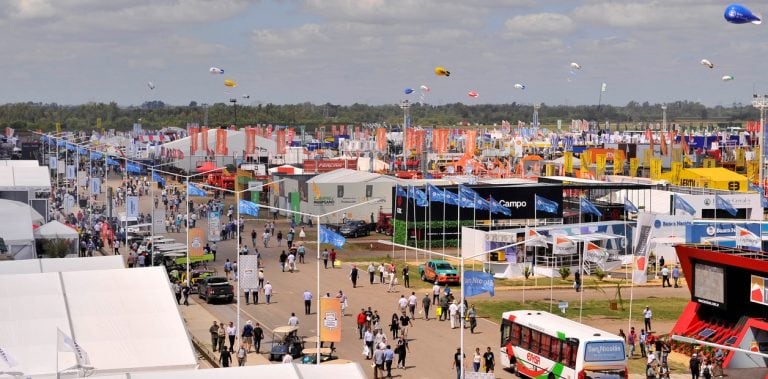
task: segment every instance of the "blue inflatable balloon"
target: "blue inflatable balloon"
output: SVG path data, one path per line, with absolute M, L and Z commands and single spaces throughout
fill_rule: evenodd
M 742 5 L 738 4 L 731 4 L 726 8 L 724 13 L 724 17 L 728 22 L 736 24 L 747 24 L 745 23 L 761 24 L 761 20 L 760 16 L 752 13 L 749 9 Z
M 406 88 L 405 87 L 404 92 L 406 95 L 411 94 L 414 92 L 415 92 L 415 90 L 411 88 Z

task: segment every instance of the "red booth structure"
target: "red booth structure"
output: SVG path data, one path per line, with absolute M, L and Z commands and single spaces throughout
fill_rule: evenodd
M 709 245 L 677 245 L 676 249 L 680 264 L 692 297 L 670 333 L 713 343 L 764 353 L 768 353 L 768 252 L 763 252 Z M 725 350 L 726 355 L 723 366 L 727 368 L 745 368 L 768 367 L 768 360 L 755 355 Z M 673 349 L 689 356 L 693 351 L 691 345 L 673 341 Z M 708 352 L 709 348 L 704 348 L 704 354 L 711 356 Z

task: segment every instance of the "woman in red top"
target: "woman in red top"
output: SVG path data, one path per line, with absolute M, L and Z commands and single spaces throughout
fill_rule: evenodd
M 359 314 L 357 316 L 357 323 L 359 334 L 359 339 L 363 339 L 363 334 L 366 324 L 367 319 L 366 318 L 365 309 L 363 308 Z

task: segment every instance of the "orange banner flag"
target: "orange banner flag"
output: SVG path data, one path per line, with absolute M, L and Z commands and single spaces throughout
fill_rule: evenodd
M 227 138 L 227 130 L 223 129 L 217 129 L 216 132 L 216 150 L 215 148 L 216 155 L 228 155 Z

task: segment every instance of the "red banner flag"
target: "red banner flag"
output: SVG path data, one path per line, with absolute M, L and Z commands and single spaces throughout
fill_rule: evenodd
M 209 150 L 208 137 L 208 130 L 210 130 L 206 127 L 202 127 L 200 130 L 201 135 L 201 139 L 200 148 L 207 154 Z
M 666 136 L 664 132 L 660 132 L 660 141 L 661 155 L 663 156 L 667 156 L 668 150 L 667 152 Z
M 215 151 L 216 155 L 228 155 L 227 138 L 227 130 L 223 129 L 216 129 L 216 146 Z
M 293 141 L 295 137 L 295 129 L 293 128 L 289 128 L 286 133 L 286 142 L 288 146 L 291 146 Z
M 197 127 L 191 127 L 189 128 L 190 140 L 190 155 L 194 155 L 198 149 L 198 142 L 199 128 Z
M 387 148 L 386 132 L 386 128 L 381 127 L 376 129 L 376 142 L 377 150 L 380 152 L 385 152 Z
M 476 142 L 477 130 L 467 130 L 465 134 L 465 155 L 474 156 L 476 147 Z
M 248 155 L 253 154 L 254 147 L 255 143 L 255 131 L 253 128 L 247 127 L 245 130 L 245 154 Z
M 277 143 L 276 141 L 277 149 L 277 153 L 280 154 L 285 154 L 286 152 L 286 135 L 285 130 L 281 129 L 282 130 L 277 130 Z

